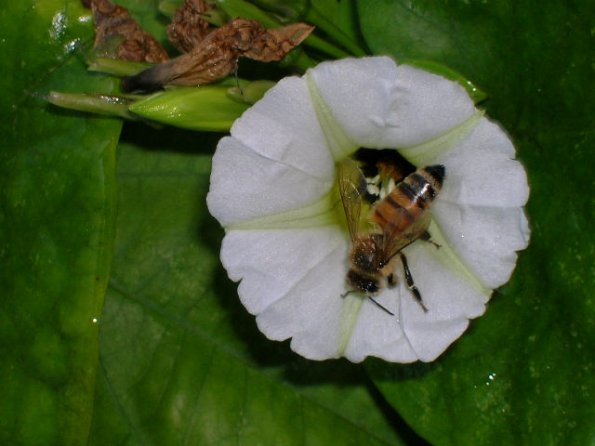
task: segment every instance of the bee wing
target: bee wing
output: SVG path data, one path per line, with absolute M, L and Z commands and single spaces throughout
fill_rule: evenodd
M 349 232 L 353 242 L 357 236 L 362 204 L 362 194 L 366 186 L 365 178 L 362 172 L 353 160 L 348 158 L 340 164 L 338 177 L 340 194 L 346 218 Z
M 398 234 L 387 232 L 383 232 L 383 249 L 387 259 L 391 259 L 403 249 L 418 239 L 427 229 L 431 220 L 431 216 L 429 212 L 426 212 L 422 217 L 411 225 L 405 232 Z

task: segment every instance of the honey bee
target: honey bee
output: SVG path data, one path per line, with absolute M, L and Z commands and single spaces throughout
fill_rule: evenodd
M 361 292 L 380 308 L 392 315 L 390 311 L 378 303 L 373 297 L 384 288 L 397 285 L 394 273 L 396 259 L 399 258 L 403 266 L 405 283 L 424 312 L 428 311 L 414 282 L 403 249 L 418 239 L 431 240 L 427 230 L 430 220 L 429 207 L 441 189 L 445 174 L 445 168 L 441 165 L 434 165 L 420 168 L 405 176 L 401 173 L 394 174 L 394 169 L 385 169 L 395 184 L 391 191 L 379 195 L 367 217 L 372 226 L 371 230 L 363 232 L 359 229 L 363 199 L 369 193 L 366 178 L 356 162 L 347 158 L 339 167 L 339 190 L 352 243 L 352 247 L 349 254 L 350 266 L 346 280 L 352 292 Z M 382 178 L 380 183 L 385 183 L 386 178 Z

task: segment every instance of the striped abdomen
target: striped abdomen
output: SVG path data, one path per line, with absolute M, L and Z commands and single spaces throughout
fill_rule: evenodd
M 383 232 L 397 235 L 404 232 L 415 222 L 420 220 L 441 189 L 445 172 L 444 165 L 434 165 L 421 168 L 406 177 L 381 201 L 377 204 L 373 216 L 373 221 L 379 225 Z

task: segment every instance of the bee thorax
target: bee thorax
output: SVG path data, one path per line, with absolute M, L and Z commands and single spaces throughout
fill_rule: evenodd
M 358 238 L 354 244 L 350 256 L 352 265 L 359 270 L 370 273 L 375 273 L 381 270 L 385 266 L 386 262 L 385 256 L 379 243 L 378 234 L 370 234 Z

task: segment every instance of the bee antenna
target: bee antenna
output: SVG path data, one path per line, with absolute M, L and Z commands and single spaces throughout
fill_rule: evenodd
M 370 296 L 368 296 L 369 300 L 370 300 L 381 309 L 387 313 L 392 316 L 394 316 L 394 313 L 393 313 L 385 307 L 382 305 L 372 297 Z
M 374 304 L 387 313 L 392 316 L 394 316 L 394 313 L 393 313 L 385 307 L 382 305 L 371 296 L 367 296 Z M 352 293 L 356 293 L 358 291 L 354 290 L 349 290 L 339 296 L 342 298 L 344 298 L 348 295 Z

